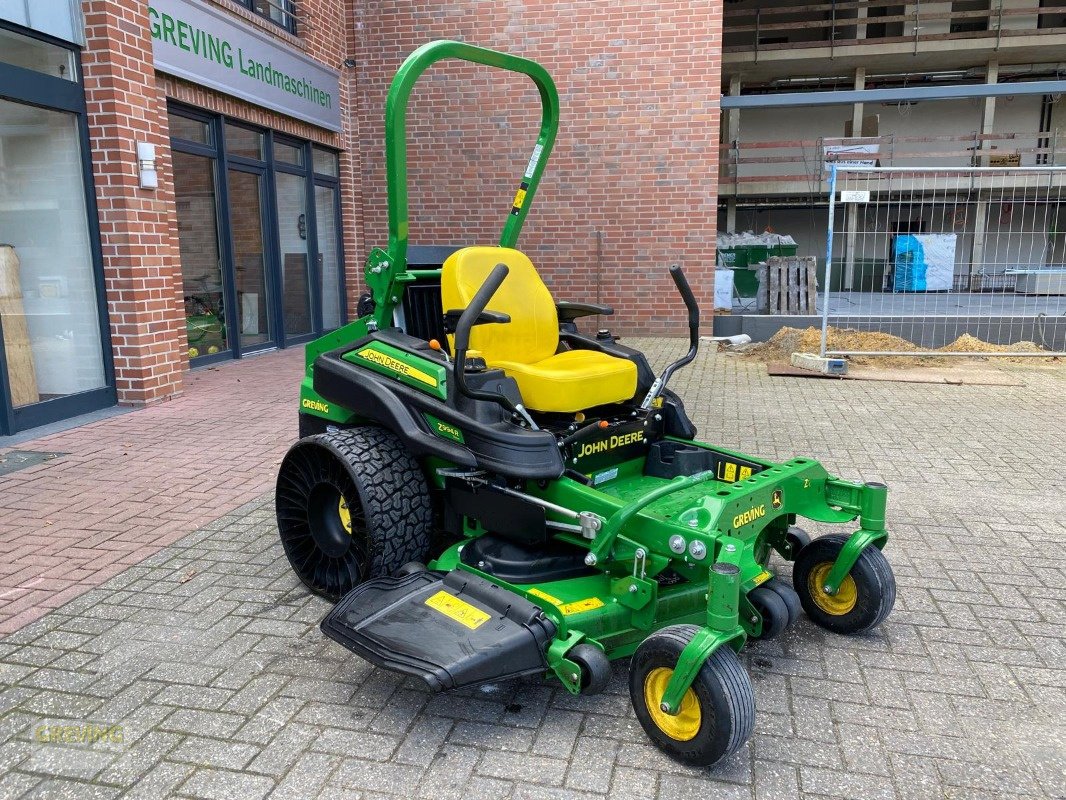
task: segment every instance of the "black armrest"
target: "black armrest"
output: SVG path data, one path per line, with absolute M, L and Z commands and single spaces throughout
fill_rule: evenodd
M 556 303 L 558 319 L 562 323 L 572 322 L 579 318 L 592 315 L 613 315 L 614 311 L 611 306 L 593 304 L 562 301 Z
M 512 320 L 509 315 L 504 313 L 489 310 L 485 310 L 474 320 L 473 325 L 494 324 L 501 324 L 508 323 Z M 452 309 L 444 313 L 444 328 L 446 333 L 450 334 L 455 333 L 458 322 L 464 311 L 463 309 L 456 310 Z

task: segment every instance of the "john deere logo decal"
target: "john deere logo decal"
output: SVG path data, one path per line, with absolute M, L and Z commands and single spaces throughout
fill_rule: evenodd
M 368 347 L 361 350 L 356 353 L 360 358 L 435 388 L 438 383 L 434 377 L 417 368 L 389 355 L 372 348 Z
M 777 509 L 781 507 L 782 503 L 782 490 L 778 488 L 773 491 L 771 500 L 771 504 L 773 509 Z

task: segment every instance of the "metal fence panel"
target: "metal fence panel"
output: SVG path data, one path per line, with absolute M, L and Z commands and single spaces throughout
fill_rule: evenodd
M 826 270 L 821 277 L 822 355 L 1050 356 L 1066 354 L 1066 167 L 883 168 L 873 165 L 830 165 Z M 907 341 L 898 347 L 873 344 L 845 350 L 827 339 L 829 326 L 892 334 Z M 983 349 L 968 335 L 996 347 Z

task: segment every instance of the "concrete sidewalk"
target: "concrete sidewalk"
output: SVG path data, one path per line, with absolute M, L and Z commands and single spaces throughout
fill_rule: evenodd
M 685 769 L 650 746 L 631 710 L 624 662 L 604 695 L 576 699 L 552 681 L 517 682 L 434 696 L 417 682 L 375 668 L 324 638 L 317 626 L 329 606 L 299 585 L 281 550 L 268 491 L 0 641 L 0 798 L 249 798 L 587 800 L 720 798 L 724 800 L 889 800 L 1062 798 L 1066 779 L 1066 532 L 1061 460 L 1066 449 L 1066 370 L 1017 370 L 1025 386 L 914 385 L 767 377 L 765 366 L 704 352 L 673 384 L 691 407 L 703 438 L 777 460 L 808 454 L 842 477 L 885 481 L 890 485 L 888 555 L 900 586 L 896 608 L 885 624 L 868 637 L 832 636 L 803 619 L 780 640 L 753 643 L 742 656 L 754 683 L 759 716 L 751 743 L 714 770 Z M 163 461 L 150 473 L 122 466 L 125 482 L 142 482 L 153 499 L 130 518 L 144 526 L 134 543 L 120 533 L 102 541 L 131 559 L 179 533 L 151 536 L 152 509 L 164 509 L 175 525 L 195 524 L 178 495 L 199 491 L 201 514 L 272 482 L 274 461 L 292 435 L 295 358 L 284 353 L 204 375 L 203 394 L 222 406 L 250 406 L 247 435 L 225 430 L 193 387 L 183 403 L 203 416 L 203 425 L 165 408 L 132 414 L 76 435 L 87 453 L 37 469 L 65 486 L 81 485 L 61 473 L 104 468 L 133 436 L 108 431 L 142 417 L 159 421 L 138 431 L 180 430 L 213 448 L 177 450 L 173 481 Z M 205 479 L 197 455 L 243 474 L 224 492 L 225 475 Z M 643 341 L 657 364 L 684 348 L 683 342 Z M 116 477 L 108 483 L 118 507 L 137 494 Z M 110 734 L 90 742 L 72 741 L 87 725 Z M 85 565 L 96 563 L 96 547 L 82 547 Z M 235 411 L 222 419 L 235 428 L 243 417 Z M 49 517 L 62 494 L 51 491 Z
M 16 450 L 62 453 L 58 458 L 0 477 L 0 633 L 13 631 L 122 571 L 190 532 L 272 488 L 276 464 L 297 435 L 298 384 L 303 367 L 303 348 L 294 348 L 192 372 L 186 376 L 185 394 L 178 399 L 17 445 Z

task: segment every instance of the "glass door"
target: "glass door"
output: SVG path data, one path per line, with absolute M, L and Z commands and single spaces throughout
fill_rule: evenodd
M 323 185 L 317 182 L 314 188 L 316 227 L 318 284 L 320 288 L 320 301 L 322 328 L 327 331 L 340 327 L 343 323 L 343 282 L 339 224 L 339 188 L 334 185 Z
M 236 320 L 241 350 L 259 349 L 276 343 L 274 326 L 270 310 L 269 283 L 267 273 L 267 248 L 264 236 L 264 170 L 231 166 L 228 172 L 228 193 L 237 303 Z
M 181 265 L 188 346 L 189 359 L 228 352 L 232 348 L 226 326 L 223 282 L 215 183 L 215 159 L 206 156 L 174 150 L 172 154 Z
M 307 176 L 280 171 L 276 172 L 276 185 L 278 217 L 278 249 L 283 322 L 286 341 L 314 332 L 309 253 L 309 225 L 307 209 Z

